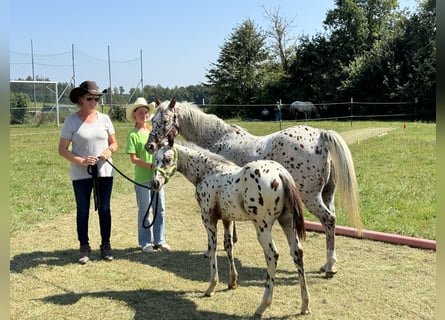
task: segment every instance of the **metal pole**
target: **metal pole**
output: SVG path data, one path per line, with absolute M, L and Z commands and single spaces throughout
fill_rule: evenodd
M 142 52 L 142 48 L 140 51 L 140 63 L 141 61 L 140 65 L 141 69 L 140 68 L 141 76 L 141 86 L 142 96 L 144 96 L 144 92 L 143 77 L 143 69 Z
M 33 46 L 33 42 L 31 38 L 31 49 L 32 67 L 32 80 L 34 81 L 37 79 L 35 79 L 34 62 Z M 33 87 L 33 94 L 34 108 L 36 112 L 36 86 L 34 82 Z
M 110 91 L 109 89 L 110 93 L 109 93 L 110 95 L 110 105 L 112 108 L 112 96 L 111 77 L 111 73 L 110 56 L 110 48 L 108 44 L 108 61 L 109 77 L 109 85 Z
M 75 80 L 75 66 L 74 51 L 74 44 L 72 44 L 72 67 L 73 77 L 72 75 L 73 81 L 73 86 L 76 87 Z
M 58 128 L 60 123 L 59 116 L 60 118 L 59 105 L 58 86 L 58 83 L 56 83 L 55 86 L 56 103 L 57 122 L 57 126 Z

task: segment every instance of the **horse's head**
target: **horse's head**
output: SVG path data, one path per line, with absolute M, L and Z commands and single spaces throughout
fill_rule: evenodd
M 176 171 L 178 153 L 174 145 L 174 138 L 169 134 L 168 141 L 164 139 L 160 142 L 160 146 L 157 150 L 155 154 L 155 170 L 151 184 L 151 188 L 156 191 L 160 191 L 165 184 L 166 184 Z
M 176 99 L 174 98 L 167 104 L 162 102 L 158 99 L 156 99 L 156 106 L 157 110 L 155 114 L 152 119 L 152 128 L 153 128 L 145 145 L 145 149 L 150 153 L 153 154 L 157 149 L 161 147 L 163 140 L 169 136 L 173 137 L 173 138 L 177 136 L 179 132 L 179 126 L 175 107 L 176 103 Z

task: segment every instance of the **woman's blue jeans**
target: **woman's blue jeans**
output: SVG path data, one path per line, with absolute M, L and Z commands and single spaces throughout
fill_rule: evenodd
M 91 196 L 93 189 L 93 179 L 82 179 L 72 181 L 75 197 L 77 209 L 77 215 L 76 219 L 78 239 L 80 243 L 80 246 L 85 245 L 89 245 L 88 229 L 90 206 Z M 111 217 L 110 202 L 113 184 L 113 177 L 98 177 L 98 197 L 100 205 L 98 209 L 99 220 L 101 239 L 101 244 L 110 243 L 111 231 Z

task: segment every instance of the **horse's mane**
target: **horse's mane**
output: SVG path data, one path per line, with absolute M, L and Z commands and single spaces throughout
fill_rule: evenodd
M 175 107 L 179 109 L 178 114 L 182 114 L 181 119 L 188 122 L 181 125 L 181 131 L 192 130 L 193 134 L 200 140 L 207 135 L 209 130 L 223 134 L 227 132 L 233 131 L 234 128 L 241 129 L 239 126 L 231 125 L 226 123 L 221 119 L 215 115 L 206 113 L 201 110 L 196 104 L 190 102 L 185 101 L 181 102 L 177 102 Z M 168 108 L 170 101 L 166 100 L 159 106 L 165 109 Z
M 231 165 L 237 165 L 233 162 L 229 160 L 221 155 L 214 153 L 207 149 L 205 149 L 191 142 L 185 141 L 175 141 L 175 144 L 186 147 L 186 148 L 191 149 L 204 155 L 210 160 L 212 161 L 216 161 L 224 164 Z

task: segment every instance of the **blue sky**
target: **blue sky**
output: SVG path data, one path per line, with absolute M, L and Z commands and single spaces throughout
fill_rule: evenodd
M 71 65 L 72 58 L 71 49 L 75 47 L 75 65 L 76 85 L 84 80 L 95 80 L 101 88 L 107 87 L 111 81 L 112 87 L 123 86 L 126 90 L 139 85 L 141 77 L 141 64 L 140 57 L 142 51 L 142 73 L 144 85 L 159 85 L 167 87 L 194 85 L 206 81 L 205 73 L 218 58 L 221 47 L 235 28 L 248 18 L 252 19 L 256 25 L 264 30 L 268 29 L 269 21 L 264 15 L 265 10 L 279 9 L 282 15 L 294 21 L 291 36 L 296 38 L 304 34 L 312 35 L 323 31 L 322 24 L 328 10 L 334 8 L 334 1 L 318 0 L 194 0 L 187 1 L 177 0 L 152 1 L 148 0 L 109 1 L 101 0 L 92 1 L 14 0 L 10 2 L 10 21 L 9 25 L 10 37 L 10 79 L 16 79 L 32 75 L 31 52 L 31 40 L 34 57 L 34 71 L 36 76 L 50 77 L 54 81 L 69 82 L 73 73 Z M 399 0 L 400 7 L 414 11 L 416 7 L 416 0 Z M 111 62 L 111 76 L 108 67 L 108 55 Z

